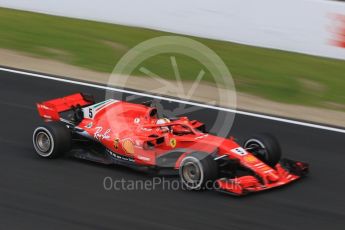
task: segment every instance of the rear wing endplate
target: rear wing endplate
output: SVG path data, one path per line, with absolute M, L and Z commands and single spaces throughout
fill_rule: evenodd
M 70 95 L 62 98 L 59 98 L 39 103 L 37 103 L 37 108 L 40 116 L 45 119 L 53 120 L 57 121 L 61 119 L 59 113 L 64 112 L 71 110 L 76 107 L 82 107 L 94 104 L 94 101 L 92 96 L 86 95 L 81 93 L 77 93 L 77 94 Z

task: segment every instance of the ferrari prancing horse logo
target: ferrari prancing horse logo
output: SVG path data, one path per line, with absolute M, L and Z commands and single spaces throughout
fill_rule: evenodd
M 177 143 L 176 141 L 177 140 L 173 138 L 171 139 L 170 140 L 170 146 L 173 148 L 175 148 Z

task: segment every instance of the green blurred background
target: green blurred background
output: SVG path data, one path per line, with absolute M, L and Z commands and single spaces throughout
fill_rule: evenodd
M 270 100 L 292 104 L 306 105 L 345 111 L 345 61 L 264 48 L 260 48 L 227 42 L 191 37 L 212 49 L 221 57 L 228 67 L 234 78 L 238 91 L 262 97 Z M 118 60 L 130 49 L 142 41 L 159 36 L 173 34 L 153 30 L 82 20 L 0 8 L 0 48 L 8 49 L 28 53 L 39 57 L 52 59 L 73 65 L 100 72 L 111 73 Z M 145 66 L 153 72 L 165 78 L 170 79 L 174 77 L 168 53 L 146 60 Z M 183 80 L 194 80 L 200 68 L 197 62 L 191 60 L 187 57 L 180 56 L 177 59 Z M 211 81 L 211 76 L 206 74 L 204 80 Z M 136 71 L 135 75 L 146 77 L 141 73 Z

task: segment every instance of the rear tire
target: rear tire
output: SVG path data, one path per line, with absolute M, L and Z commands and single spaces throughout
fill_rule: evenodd
M 258 158 L 268 165 L 272 167 L 273 167 L 280 161 L 281 157 L 281 149 L 279 143 L 275 137 L 269 134 L 263 134 L 259 135 L 256 135 L 246 141 L 245 141 L 244 145 L 243 145 L 245 149 L 253 154 Z
M 71 146 L 71 132 L 64 124 L 56 122 L 50 122 L 36 128 L 33 133 L 33 145 L 36 152 L 40 157 L 52 159 L 52 158 L 56 158 L 62 155 L 66 152 L 70 150 Z
M 182 182 L 185 187 L 190 190 L 199 190 L 205 188 L 206 184 L 208 186 L 213 184 L 214 180 L 217 179 L 218 173 L 218 165 L 210 155 L 206 153 L 199 152 L 195 152 L 190 154 L 183 158 L 180 165 L 179 170 L 179 174 Z

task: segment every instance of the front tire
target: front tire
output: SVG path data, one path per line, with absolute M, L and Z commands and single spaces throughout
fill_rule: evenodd
M 243 145 L 246 150 L 252 153 L 258 158 L 265 163 L 270 166 L 273 167 L 280 161 L 281 157 L 281 149 L 279 143 L 275 137 L 271 135 L 267 134 L 262 134 L 260 135 L 256 135 L 246 141 L 245 141 L 244 145 Z
M 179 173 L 182 183 L 187 189 L 192 190 L 199 190 L 204 188 L 207 183 L 213 183 L 215 179 L 217 179 L 218 172 L 218 168 L 217 164 L 214 160 L 209 154 L 200 152 L 195 152 L 186 156 L 181 162 L 179 169 Z
M 36 152 L 40 157 L 52 159 L 50 158 L 56 158 L 62 155 L 66 152 L 70 150 L 71 144 L 71 132 L 66 126 L 61 123 L 55 122 L 50 122 L 36 128 L 33 133 L 33 145 Z

